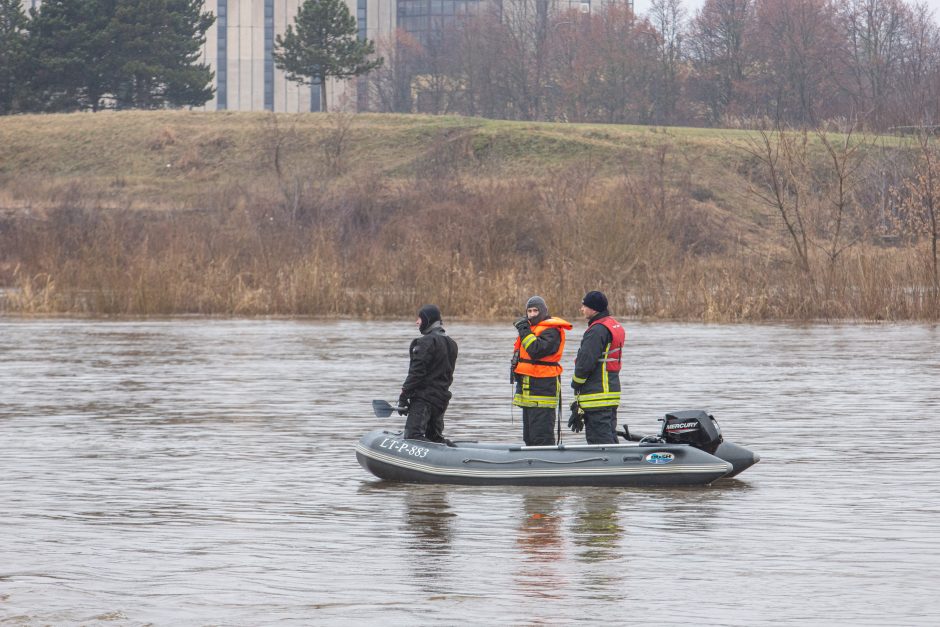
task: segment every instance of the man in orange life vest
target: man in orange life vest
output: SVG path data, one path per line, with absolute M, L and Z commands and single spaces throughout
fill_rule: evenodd
M 532 296 L 526 304 L 526 316 L 514 322 L 518 332 L 514 347 L 512 377 L 516 384 L 513 405 L 522 407 L 523 419 L 523 438 L 526 445 L 555 445 L 554 431 L 556 410 L 560 401 L 560 375 L 563 369 L 560 362 L 565 343 L 565 331 L 573 328 L 566 320 L 549 316 L 546 302 L 539 296 Z
M 589 291 L 582 300 L 581 312 L 589 324 L 583 336 L 576 360 L 571 386 L 574 390 L 576 397 L 569 426 L 576 432 L 584 428 L 586 439 L 589 444 L 617 443 L 616 426 L 616 414 L 620 399 L 621 391 L 619 376 L 622 349 L 625 339 L 625 329 L 609 314 L 607 298 L 601 291 Z

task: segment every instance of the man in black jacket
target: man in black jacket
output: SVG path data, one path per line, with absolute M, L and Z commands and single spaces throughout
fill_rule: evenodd
M 404 382 L 399 400 L 400 414 L 407 414 L 404 437 L 408 439 L 431 441 L 451 445 L 443 436 L 443 417 L 452 395 L 449 390 L 453 377 L 458 351 L 457 343 L 445 333 L 439 308 L 434 305 L 425 305 L 419 310 L 416 325 L 421 336 L 412 341 L 409 350 L 410 359 L 409 372 Z
M 586 439 L 589 444 L 617 444 L 616 425 L 616 414 L 621 392 L 619 376 L 622 349 L 625 339 L 625 332 L 622 326 L 609 315 L 607 297 L 599 291 L 592 291 L 587 293 L 582 301 L 581 312 L 589 324 L 584 334 L 577 354 L 571 386 L 574 390 L 577 403 L 582 411 Z M 573 415 L 568 425 L 578 432 L 577 416 Z

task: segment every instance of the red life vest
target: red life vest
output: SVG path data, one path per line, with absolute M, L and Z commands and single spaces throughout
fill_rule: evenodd
M 599 361 L 604 361 L 607 372 L 619 372 L 621 369 L 621 360 L 622 350 L 626 337 L 625 330 L 620 323 L 610 316 L 606 316 L 590 324 L 589 327 L 598 324 L 605 326 L 611 333 L 612 339 L 604 355 Z
M 558 349 L 554 354 L 543 357 L 537 360 L 532 358 L 522 344 L 522 338 L 516 338 L 514 350 L 518 352 L 519 358 L 518 363 L 514 371 L 518 374 L 541 378 L 555 377 L 561 374 L 562 368 L 560 362 L 565 345 L 566 336 L 565 331 L 574 328 L 571 324 L 560 318 L 550 317 L 532 326 L 531 330 L 537 337 L 548 328 L 558 328 L 560 333 L 560 344 Z

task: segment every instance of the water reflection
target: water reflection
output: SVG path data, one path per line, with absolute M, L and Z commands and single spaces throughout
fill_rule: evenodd
M 515 542 L 517 548 L 521 554 L 522 559 L 516 561 L 519 567 L 513 576 L 520 592 L 528 596 L 548 599 L 557 598 L 567 577 L 558 566 L 564 562 L 565 548 L 563 533 L 563 522 L 565 514 L 563 510 L 564 500 L 562 494 L 535 491 L 523 493 L 522 509 Z
M 624 530 L 618 518 L 618 509 L 616 500 L 620 493 L 609 490 L 592 490 L 585 494 L 579 494 L 575 500 L 575 511 L 571 527 L 573 542 L 580 550 L 576 552 L 578 558 L 587 562 L 593 562 L 616 559 L 620 556 L 618 550 Z
M 404 525 L 409 532 L 408 539 L 409 548 L 427 555 L 445 557 L 451 552 L 456 514 L 451 508 L 447 487 L 421 487 L 405 490 L 404 501 L 406 506 L 404 512 Z
M 719 482 L 705 488 L 699 487 L 681 487 L 668 490 L 637 490 L 630 505 L 630 513 L 637 518 L 635 523 L 664 536 L 687 532 L 693 534 L 714 530 L 717 524 L 725 524 L 727 520 L 726 504 L 733 506 L 737 499 L 742 498 L 752 488 L 748 483 L 735 479 Z
M 579 493 L 573 500 L 573 515 L 570 526 L 573 544 L 577 547 L 574 557 L 587 566 L 580 570 L 582 577 L 577 586 L 591 599 L 612 601 L 620 597 L 629 563 L 623 559 L 629 556 L 625 551 L 625 532 L 618 509 L 618 501 L 622 499 L 623 493 L 617 490 L 590 489 Z

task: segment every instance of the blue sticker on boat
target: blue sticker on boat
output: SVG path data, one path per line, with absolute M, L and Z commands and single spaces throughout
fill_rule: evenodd
M 672 462 L 675 458 L 674 454 L 667 452 L 654 452 L 645 456 L 645 461 L 652 464 L 667 464 Z

